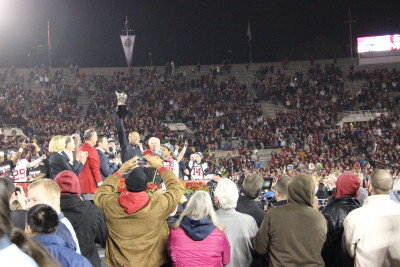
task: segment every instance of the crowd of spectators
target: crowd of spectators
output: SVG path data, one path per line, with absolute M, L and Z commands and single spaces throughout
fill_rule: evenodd
M 257 149 L 270 148 L 282 148 L 283 152 L 272 156 L 271 168 L 282 167 L 288 164 L 309 163 L 322 161 L 327 169 L 348 167 L 360 158 L 363 153 L 369 156 L 373 144 L 379 143 L 378 154 L 381 150 L 390 153 L 390 161 L 396 151 L 393 146 L 388 151 L 384 145 L 388 140 L 374 134 L 367 137 L 365 131 L 384 120 L 392 123 L 385 123 L 381 130 L 389 133 L 398 128 L 398 116 L 384 117 L 369 123 L 360 123 L 351 127 L 362 128 L 363 138 L 359 141 L 357 136 L 347 129 L 351 126 L 336 127 L 340 112 L 355 109 L 378 109 L 385 108 L 389 111 L 395 111 L 399 98 L 377 90 L 377 86 L 385 88 L 384 84 L 390 84 L 392 89 L 397 88 L 398 71 L 394 70 L 377 69 L 373 72 L 349 70 L 355 78 L 365 80 L 367 86 L 354 96 L 350 90 L 345 89 L 343 73 L 339 66 L 332 64 L 325 65 L 313 64 L 305 75 L 300 70 L 292 77 L 279 69 L 275 70 L 273 66 L 260 68 L 256 73 L 253 86 L 257 94 L 255 101 L 247 100 L 248 90 L 245 85 L 238 82 L 234 75 L 226 75 L 222 80 L 212 73 L 189 79 L 184 75 L 168 75 L 159 71 L 154 67 L 144 67 L 135 72 L 131 68 L 124 72 L 116 72 L 110 77 L 98 74 L 82 79 L 77 79 L 77 84 L 59 84 L 56 91 L 50 88 L 31 90 L 21 80 L 15 69 L 6 70 L 2 75 L 2 85 L 0 89 L 0 97 L 4 100 L 0 106 L 5 123 L 15 124 L 22 128 L 29 137 L 34 137 L 46 147 L 50 136 L 69 133 L 71 122 L 79 129 L 86 126 L 98 128 L 100 133 L 108 133 L 111 137 L 115 137 L 115 91 L 119 90 L 127 92 L 129 114 L 125 122 L 127 130 L 140 132 L 142 142 L 153 136 L 174 144 L 182 145 L 184 140 L 188 141 L 193 151 L 209 151 L 224 149 L 232 149 L 233 140 L 239 140 L 239 148 Z M 264 163 L 263 169 L 250 160 L 250 155 L 234 156 L 223 159 L 216 164 L 210 159 L 208 165 L 239 172 L 243 167 L 250 170 L 261 169 L 265 171 L 268 166 Z M 274 103 L 280 103 L 287 107 L 288 111 L 279 113 L 273 118 L 264 118 L 259 100 L 270 100 Z M 86 113 L 77 104 L 77 97 L 85 90 L 91 98 Z M 193 131 L 172 131 L 163 122 L 184 122 Z M 62 73 L 61 67 L 56 73 Z M 47 71 L 44 66 L 41 71 Z M 76 73 L 75 66 L 72 73 Z

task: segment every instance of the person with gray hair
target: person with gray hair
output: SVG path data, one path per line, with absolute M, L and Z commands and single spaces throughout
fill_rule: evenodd
M 344 253 L 348 253 L 349 256 L 355 259 L 354 266 L 399 266 L 400 258 L 400 252 L 399 248 L 400 240 L 400 205 L 390 199 L 389 193 L 392 188 L 393 182 L 392 176 L 387 170 L 377 169 L 371 174 L 368 187 L 370 195 L 365 201 L 363 206 L 350 212 L 344 221 L 344 232 L 343 237 L 345 248 Z
M 223 227 L 219 222 L 208 193 L 204 191 L 197 191 L 189 200 L 185 208 L 177 220 L 172 226 L 167 243 L 168 251 L 174 266 L 195 266 L 201 264 L 205 266 L 218 266 L 227 265 L 230 261 L 230 246 L 224 232 Z
M 243 182 L 242 188 L 240 190 L 240 195 L 237 204 L 236 210 L 243 213 L 247 214 L 253 217 L 256 222 L 258 227 L 260 226 L 265 214 L 263 208 L 259 205 L 257 201 L 259 196 L 260 195 L 264 180 L 260 175 L 253 173 L 251 174 L 247 174 Z
M 84 134 L 85 143 L 80 147 L 79 151 L 87 152 L 88 156 L 83 168 L 79 175 L 81 186 L 82 195 L 83 199 L 88 200 L 92 200 L 97 188 L 102 184 L 102 178 L 100 170 L 100 159 L 97 151 L 95 147 L 97 140 L 97 132 L 93 129 L 87 129 Z
M 245 266 L 250 266 L 253 260 L 254 246 L 253 240 L 257 232 L 258 228 L 256 222 L 253 217 L 235 210 L 239 196 L 239 193 L 236 184 L 232 181 L 225 178 L 218 182 L 217 188 L 214 193 L 215 201 L 217 208 L 217 215 L 224 228 L 225 233 L 231 247 L 230 251 L 231 253 L 231 261 L 228 267 Z

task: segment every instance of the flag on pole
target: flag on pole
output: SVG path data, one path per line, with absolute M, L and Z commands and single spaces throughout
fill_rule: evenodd
M 130 24 L 128 20 L 128 17 L 126 17 L 125 25 L 125 29 L 121 31 L 121 35 L 120 36 L 126 59 L 128 67 L 131 67 L 132 61 L 132 57 L 134 44 L 135 40 L 135 36 L 132 29 L 130 29 Z
M 251 41 L 252 37 L 251 30 L 250 21 L 248 20 L 247 35 L 249 39 L 249 43 Z
M 47 24 L 48 22 L 48 49 L 51 50 L 52 48 L 51 42 L 50 27 L 50 23 L 48 20 Z
M 133 48 L 134 46 L 135 39 L 135 35 L 120 35 L 125 55 L 128 67 L 130 67 L 132 63 Z

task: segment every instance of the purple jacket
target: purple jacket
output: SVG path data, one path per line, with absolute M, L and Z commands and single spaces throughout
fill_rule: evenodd
M 229 264 L 230 260 L 230 246 L 224 233 L 219 231 L 216 227 L 213 231 L 204 231 L 205 225 L 203 219 L 198 221 L 191 220 L 192 222 L 188 227 L 186 224 L 185 231 L 181 226 L 177 229 L 171 228 L 170 234 L 168 240 L 168 251 L 175 267 L 188 266 L 196 266 L 219 267 Z M 198 241 L 195 241 L 191 238 L 198 239 L 200 235 L 205 238 Z

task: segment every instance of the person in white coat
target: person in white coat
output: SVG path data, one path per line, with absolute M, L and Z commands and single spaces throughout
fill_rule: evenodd
M 395 266 L 399 266 L 400 262 L 400 205 L 390 199 L 389 193 L 392 188 L 393 180 L 391 175 L 388 171 L 381 169 L 377 169 L 371 174 L 368 190 L 371 194 L 365 201 L 363 206 L 349 213 L 344 222 L 344 231 L 343 238 L 346 249 L 350 257 L 354 258 L 354 266 L 360 267 L 363 266 L 379 266 L 384 267 Z

